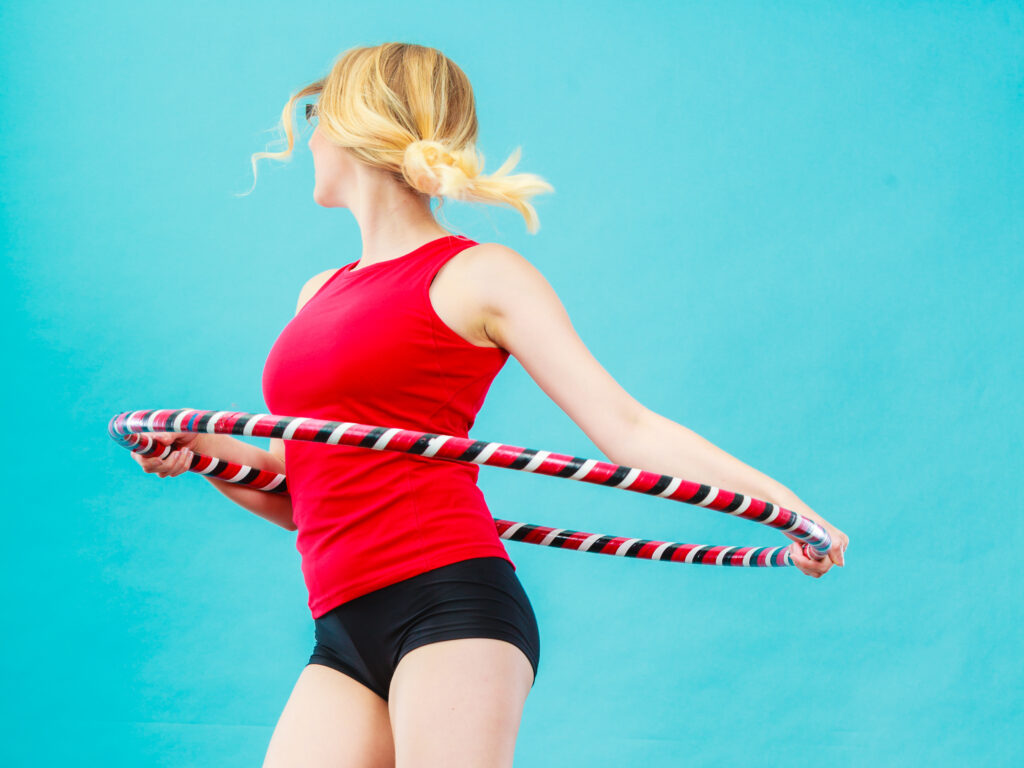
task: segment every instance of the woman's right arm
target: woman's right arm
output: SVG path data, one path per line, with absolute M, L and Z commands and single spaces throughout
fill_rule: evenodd
M 269 452 L 225 434 L 213 433 L 154 433 L 153 438 L 162 444 L 179 446 L 164 459 L 153 457 L 143 457 L 133 451 L 132 456 L 147 473 L 156 473 L 160 477 L 175 477 L 188 471 L 194 452 L 262 470 L 284 474 L 285 468 L 283 440 L 272 438 Z M 290 531 L 295 531 L 291 495 L 263 491 L 237 483 L 231 483 L 209 475 L 202 475 L 221 493 L 244 508 Z

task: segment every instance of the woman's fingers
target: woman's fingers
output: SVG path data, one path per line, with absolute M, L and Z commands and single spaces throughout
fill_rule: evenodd
M 162 478 L 166 477 L 174 463 L 177 454 L 173 452 L 164 459 L 156 459 L 157 464 L 154 470 L 158 477 Z
M 845 550 L 849 541 L 849 537 L 839 529 L 829 526 L 829 533 L 832 540 L 832 546 L 829 552 L 829 557 L 837 564 L 841 566 L 845 566 Z
M 845 566 L 845 550 L 850 538 L 844 533 L 830 524 L 822 521 L 815 521 L 824 528 L 829 535 L 831 542 L 831 546 L 826 556 L 826 560 L 835 565 Z M 786 536 L 791 539 L 799 545 L 802 541 L 790 533 L 786 532 Z
M 155 473 L 158 477 L 177 476 L 189 470 L 194 453 L 185 447 L 174 451 L 165 458 L 151 457 L 145 457 L 133 452 L 133 456 L 147 473 Z
M 199 436 L 199 434 L 192 432 L 170 432 L 168 433 L 150 433 L 153 440 L 162 446 L 170 446 L 173 448 L 180 448 L 194 443 Z
M 158 477 L 164 478 L 173 475 L 176 469 L 180 456 L 180 451 L 174 451 L 165 459 L 164 459 L 160 468 L 157 472 Z
M 169 466 L 167 471 L 165 477 L 169 476 L 172 477 L 181 473 L 181 460 L 184 452 L 182 449 L 178 449 L 172 453 L 172 454 L 169 458 Z
M 808 566 L 807 558 L 802 553 L 803 543 L 796 541 L 789 546 L 789 556 L 795 566 L 803 573 L 811 575 L 807 570 Z
M 829 534 L 831 542 L 831 546 L 826 555 L 826 559 L 837 565 L 843 566 L 843 557 L 842 550 L 844 546 L 841 532 L 831 526 L 827 526 L 827 530 Z
M 168 461 L 168 469 L 165 476 L 177 476 L 189 470 L 192 453 L 189 449 L 181 448 L 174 452 Z
M 802 554 L 806 555 L 812 571 L 819 577 L 828 571 L 832 567 L 833 563 L 827 553 L 823 559 L 819 560 L 812 557 L 810 551 L 810 545 L 804 545 L 806 548 Z
M 817 578 L 824 574 L 833 564 L 831 548 L 824 559 L 820 561 L 811 557 L 809 551 L 809 545 L 797 538 L 787 534 L 793 541 L 789 549 L 791 559 L 801 572 Z
M 798 568 L 802 572 L 815 578 L 819 578 L 831 568 L 832 562 L 830 558 L 826 556 L 825 560 L 816 560 L 806 555 L 804 548 L 809 545 L 799 543 L 795 543 L 790 546 L 790 555 L 793 562 Z
M 835 542 L 829 551 L 828 556 L 835 565 L 844 566 L 844 558 L 843 547 L 840 542 Z

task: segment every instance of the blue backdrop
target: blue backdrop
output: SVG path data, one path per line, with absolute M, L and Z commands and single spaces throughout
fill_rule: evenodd
M 1024 530 L 1015 484 L 1023 462 L 1024 12 L 1017 2 L 657 3 L 300 2 L 18 2 L 0 8 L 2 202 L 5 467 L 1 761 L 2 765 L 256 766 L 314 639 L 293 535 L 234 505 L 196 474 L 168 480 L 145 474 L 105 433 L 108 419 L 121 410 L 186 407 L 265 411 L 259 382 L 265 357 L 309 276 L 359 258 L 359 232 L 349 211 L 316 206 L 305 132 L 290 165 L 264 161 L 254 194 L 248 155 L 267 146 L 284 100 L 351 46 L 396 40 L 439 47 L 468 73 L 476 93 L 487 172 L 522 145 L 521 170 L 542 174 L 557 190 L 536 200 L 542 228 L 532 237 L 514 210 L 445 203 L 449 223 L 473 238 L 513 246 L 546 274 L 593 354 L 638 400 L 778 479 L 851 537 L 847 565 L 816 581 L 793 570 L 728 569 L 615 558 L 506 542 L 541 622 L 541 668 L 518 735 L 517 766 L 831 765 L 1019 765 L 1023 762 L 1020 557 Z M 711 543 L 785 544 L 777 532 L 683 504 L 483 467 L 480 482 L 495 517 L 598 532 Z M 476 421 L 474 437 L 600 458 L 598 450 L 511 358 Z

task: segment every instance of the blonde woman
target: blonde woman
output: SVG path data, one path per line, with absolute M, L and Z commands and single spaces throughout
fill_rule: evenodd
M 437 49 L 410 44 L 388 43 L 345 51 L 326 77 L 299 90 L 288 101 L 281 116 L 289 148 L 281 153 L 256 153 L 252 158 L 288 158 L 294 146 L 292 114 L 298 100 L 316 97 L 306 110 L 315 127 L 308 142 L 315 166 L 314 200 L 321 206 L 349 208 L 363 237 L 361 258 L 312 277 L 300 291 L 296 312 L 270 350 L 262 378 L 270 412 L 466 436 L 494 378 L 511 354 L 613 462 L 694 479 L 782 504 L 825 525 L 835 545 L 823 563 L 807 560 L 794 542 L 790 554 L 801 571 L 817 578 L 842 559 L 847 539 L 781 485 L 683 427 L 647 409 L 628 394 L 588 352 L 552 288 L 539 271 L 514 250 L 451 233 L 437 223 L 431 209 L 432 197 L 508 205 L 522 213 L 531 234 L 539 228 L 529 197 L 554 189 L 533 173 L 510 174 L 519 151 L 491 175 L 482 173 L 473 93 L 464 72 Z M 278 496 L 208 478 L 227 497 L 296 534 L 316 637 L 314 650 L 280 716 L 265 757 L 264 768 L 511 767 L 523 708 L 539 668 L 540 642 L 536 618 L 476 482 L 479 465 L 394 452 L 273 439 L 268 452 L 224 435 L 157 435 L 180 449 L 166 460 L 135 458 L 162 478 L 185 472 L 192 450 L 288 475 L 290 495 Z

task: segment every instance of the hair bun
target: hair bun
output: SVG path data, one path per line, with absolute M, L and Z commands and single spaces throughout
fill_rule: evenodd
M 479 163 L 475 154 L 460 150 L 453 150 L 440 141 L 419 139 L 411 142 L 405 149 L 403 160 L 403 170 L 411 186 L 419 191 L 435 196 L 446 196 L 459 199 L 479 172 Z
M 414 151 L 420 152 L 427 164 L 431 166 L 446 165 L 452 166 L 456 163 L 455 158 L 441 142 L 430 140 L 416 140 L 410 144 Z

